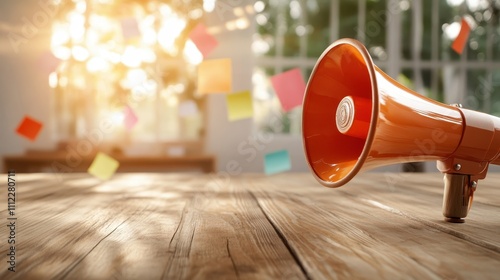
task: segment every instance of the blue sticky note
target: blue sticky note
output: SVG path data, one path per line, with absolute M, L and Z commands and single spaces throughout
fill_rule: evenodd
M 265 173 L 268 175 L 274 174 L 290 170 L 291 168 L 291 162 L 289 152 L 286 150 L 280 150 L 278 151 L 266 154 L 264 160 L 264 165 Z

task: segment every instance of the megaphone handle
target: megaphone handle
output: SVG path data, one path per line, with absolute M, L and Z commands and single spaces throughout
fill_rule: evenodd
M 473 193 L 476 186 L 476 182 L 471 182 L 471 175 L 457 174 L 451 174 L 445 173 L 444 180 L 443 212 L 446 222 L 463 223 L 472 203 Z

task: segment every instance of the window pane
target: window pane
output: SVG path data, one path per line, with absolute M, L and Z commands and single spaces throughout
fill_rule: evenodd
M 491 79 L 487 75 L 486 70 L 478 70 L 474 69 L 467 72 L 467 98 L 465 104 L 464 104 L 466 108 L 470 109 L 484 112 L 489 113 L 491 110 L 490 93 L 491 95 Z
M 307 57 L 319 57 L 326 47 L 331 43 L 329 37 L 330 31 L 329 26 L 331 18 L 330 17 L 330 1 L 324 1 L 308 0 L 306 2 L 308 23 L 306 27 L 306 31 L 308 32 L 308 42 Z
M 470 33 L 468 40 L 467 47 L 468 48 L 467 55 L 469 60 L 486 60 L 487 46 L 487 35 L 486 31 L 488 23 L 485 18 L 484 13 L 489 14 L 491 19 L 491 12 L 489 11 L 489 7 L 484 7 L 482 8 L 478 7 L 477 9 L 473 9 L 473 11 L 469 11 L 468 15 L 472 15 L 477 25 Z
M 412 46 L 413 42 L 412 35 L 412 14 L 413 8 L 411 8 L 401 12 L 401 25 L 402 23 L 401 33 L 402 59 L 409 60 L 413 59 L 412 58 Z
M 340 9 L 339 14 L 340 18 L 338 22 L 339 22 L 339 38 L 357 38 L 357 33 L 358 27 L 357 29 L 358 13 L 358 6 L 357 1 L 347 0 L 340 0 Z
M 455 61 L 460 59 L 460 55 L 457 54 L 451 47 L 452 42 L 458 33 L 460 29 L 460 23 L 461 19 L 460 15 L 461 5 L 455 6 L 448 3 L 454 3 L 451 1 L 439 1 L 440 5 L 439 10 L 441 33 L 441 43 L 440 58 L 445 61 L 450 60 Z
M 253 51 L 258 55 L 274 56 L 276 53 L 276 41 L 275 34 L 276 36 L 277 16 L 277 7 L 272 5 L 266 0 L 259 2 L 263 4 L 263 10 L 255 16 L 257 32 L 254 36 L 254 41 L 252 47 Z
M 486 91 L 490 93 L 491 97 L 491 111 L 490 113 L 495 115 L 496 116 L 500 117 L 500 70 L 494 70 L 492 76 L 492 82 L 490 86 L 486 88 Z
M 367 1 L 366 6 L 366 11 L 365 34 L 364 38 L 366 47 L 367 47 L 373 59 L 382 61 L 387 59 L 386 48 L 385 49 L 386 37 L 387 16 L 386 5 L 386 0 L 381 0 L 379 1 Z
M 284 34 L 283 55 L 287 57 L 296 56 L 300 56 L 300 38 L 297 34 L 297 30 L 300 30 L 300 27 L 305 27 L 302 23 L 303 19 L 303 12 L 300 4 L 298 0 L 293 0 L 291 1 L 279 1 L 283 6 L 279 8 L 279 12 L 276 18 L 279 22 L 279 28 L 285 30 Z
M 434 27 L 432 26 L 433 22 L 432 23 L 433 9 L 433 3 L 436 1 L 430 0 L 422 0 L 423 12 L 422 18 L 423 22 L 421 23 L 423 27 L 421 41 L 422 39 L 421 54 L 421 59 L 426 60 L 430 60 L 432 57 L 432 48 L 433 44 L 432 40 L 433 40 L 432 36 L 433 32 L 438 32 L 438 34 L 442 32 L 439 26 Z M 434 31 L 434 28 L 439 29 Z M 438 39 L 439 41 L 439 36 Z

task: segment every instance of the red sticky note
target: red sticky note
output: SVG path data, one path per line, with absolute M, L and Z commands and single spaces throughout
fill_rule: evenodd
M 124 119 L 125 127 L 129 130 L 130 130 L 135 126 L 138 121 L 138 117 L 137 116 L 134 112 L 132 108 L 129 107 L 131 106 L 126 106 L 124 110 Z
M 191 32 L 189 36 L 189 37 L 194 43 L 205 59 L 217 46 L 218 42 L 215 37 L 211 35 L 203 24 L 198 24 Z
M 23 136 L 32 141 L 34 141 L 37 137 L 43 125 L 42 123 L 26 115 L 18 127 L 16 131 L 19 135 Z
M 452 45 L 452 49 L 459 54 L 462 54 L 464 48 L 470 33 L 471 28 L 467 22 L 464 18 L 462 18 L 461 23 L 461 28 L 459 33 Z
M 299 68 L 295 68 L 285 72 L 271 77 L 271 82 L 276 93 L 284 110 L 289 111 L 294 108 L 298 106 L 302 105 L 304 93 L 306 88 L 306 85 Z

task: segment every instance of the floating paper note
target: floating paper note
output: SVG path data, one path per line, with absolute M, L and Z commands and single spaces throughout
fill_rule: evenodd
M 265 173 L 269 175 L 282 172 L 287 171 L 291 169 L 291 162 L 289 154 L 287 150 L 282 150 L 271 153 L 265 155 L 265 161 L 264 163 Z
M 252 96 L 250 91 L 245 91 L 226 95 L 227 106 L 228 114 L 228 120 L 233 121 L 247 118 L 251 118 L 253 115 L 253 105 Z
M 299 67 L 286 72 L 273 76 L 271 80 L 273 87 L 279 99 L 283 109 L 286 111 L 289 111 L 294 108 L 301 105 L 303 101 L 303 98 L 306 86 Z
M 198 24 L 191 32 L 189 36 L 190 40 L 191 39 L 203 56 L 205 58 L 217 47 L 218 43 L 215 37 L 211 35 L 203 24 Z
M 122 20 L 121 21 L 122 33 L 124 38 L 127 39 L 134 38 L 140 36 L 140 32 L 138 23 L 136 19 L 134 18 L 127 18 Z
M 119 162 L 107 155 L 101 152 L 99 152 L 94 159 L 92 163 L 88 169 L 88 173 L 102 180 L 108 180 L 116 171 L 119 166 Z
M 57 58 L 49 51 L 47 51 L 42 54 L 39 59 L 38 62 L 43 72 L 48 74 L 56 70 L 61 61 Z
M 200 63 L 198 67 L 198 91 L 201 93 L 227 93 L 231 92 L 232 70 L 231 59 L 215 59 L 211 60 L 206 60 Z
M 190 100 L 187 100 L 180 103 L 178 108 L 179 116 L 184 117 L 196 115 L 198 113 L 198 109 L 197 105 L 194 101 Z
M 124 121 L 125 127 L 129 130 L 131 130 L 136 124 L 138 120 L 138 118 L 131 107 L 130 106 L 126 106 L 124 110 Z
M 471 28 L 467 22 L 464 18 L 462 18 L 461 23 L 461 28 L 459 33 L 452 45 L 452 49 L 459 54 L 462 54 L 463 50 L 465 46 L 470 33 Z
M 39 133 L 43 126 L 43 124 L 32 118 L 26 115 L 18 127 L 16 131 L 19 135 L 23 136 L 32 141 L 34 141 L 37 137 Z

